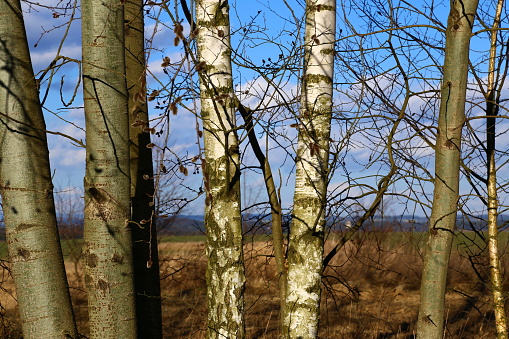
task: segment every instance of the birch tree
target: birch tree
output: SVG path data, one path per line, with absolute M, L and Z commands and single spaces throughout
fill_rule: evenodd
M 196 4 L 196 11 L 198 63 L 196 67 L 200 77 L 201 118 L 203 122 L 205 155 L 202 161 L 206 197 L 205 222 L 207 233 L 206 245 L 208 258 L 207 277 L 208 338 L 241 338 L 245 336 L 243 292 L 244 294 L 245 277 L 243 257 L 242 223 L 240 211 L 240 185 L 239 150 L 236 126 L 231 63 L 229 15 L 229 5 L 227 0 L 198 0 Z
M 497 31 L 499 27 L 504 0 L 499 0 L 490 34 L 490 50 L 488 70 L 487 88 L 485 93 L 486 103 L 486 154 L 488 170 L 487 172 L 488 232 L 488 248 L 490 263 L 490 270 L 493 295 L 493 305 L 495 316 L 495 323 L 497 331 L 497 338 L 502 339 L 508 337 L 506 316 L 505 311 L 505 298 L 503 294 L 503 287 L 501 267 L 498 245 L 498 198 L 497 179 L 496 152 L 496 119 L 499 110 L 498 107 L 500 100 L 500 91 L 499 87 L 495 81 L 495 64 L 497 52 Z
M 130 213 L 129 131 L 128 126 L 127 88 L 125 76 L 124 13 L 124 7 L 120 2 L 111 0 L 105 1 L 87 0 L 82 2 L 82 32 L 84 95 L 87 143 L 85 183 L 85 223 L 83 253 L 84 257 L 85 282 L 87 287 L 91 338 L 136 338 L 136 323 L 134 294 Z
M 418 338 L 427 338 L 432 339 L 444 337 L 444 322 L 445 292 L 447 272 L 453 237 L 455 229 L 459 195 L 459 177 L 461 142 L 462 128 L 465 121 L 465 104 L 469 58 L 469 46 L 478 0 L 456 0 L 452 1 L 447 23 L 445 55 L 437 136 L 435 147 L 435 171 L 433 204 L 426 244 L 421 286 L 421 297 L 417 327 Z
M 0 1 L 0 159 L 0 181 L 8 247 L 16 289 L 24 338 L 78 338 L 71 304 L 58 234 L 45 124 L 32 67 L 21 8 L 20 0 Z
M 489 260 L 490 280 L 484 282 L 491 285 L 490 287 L 493 294 L 493 308 L 497 333 L 497 338 L 507 338 L 507 322 L 505 312 L 505 303 L 502 267 L 500 258 L 499 243 L 499 213 L 504 211 L 504 204 L 499 202 L 499 192 L 504 192 L 505 183 L 498 184 L 498 176 L 499 166 L 503 168 L 503 152 L 497 151 L 497 139 L 507 131 L 497 130 L 497 123 L 503 109 L 501 97 L 508 69 L 507 61 L 507 54 L 504 48 L 500 48 L 501 41 L 505 40 L 503 33 L 499 30 L 505 0 L 498 0 L 494 15 L 487 17 L 489 10 L 478 11 L 479 21 L 483 27 L 488 27 L 487 20 L 493 20 L 489 32 L 489 43 L 488 58 L 482 62 L 470 67 L 479 90 L 482 95 L 485 113 L 485 138 L 476 135 L 475 120 L 469 121 L 467 127 L 472 136 L 471 144 L 466 144 L 463 158 L 472 161 L 465 164 L 467 177 L 474 190 L 487 210 L 487 226 L 488 230 L 487 249 Z M 487 67 L 486 78 L 481 75 L 480 64 Z M 486 176 L 479 175 L 479 169 L 485 166 L 486 170 Z M 478 156 L 472 157 L 474 151 Z M 481 190 L 483 184 L 486 191 Z
M 284 313 L 284 337 L 295 338 L 316 338 L 318 333 L 319 311 L 321 287 L 326 198 L 328 177 L 329 149 L 332 109 L 332 89 L 333 76 L 336 4 L 335 0 L 307 0 L 306 5 L 306 15 L 304 57 L 304 70 L 302 88 L 298 146 L 296 158 L 296 177 L 294 201 L 288 256 L 288 276 L 286 302 Z
M 154 215 L 154 188 L 152 154 L 151 148 L 146 147 L 151 143 L 148 110 L 146 99 L 146 72 L 143 1 L 139 0 L 128 0 L 125 6 L 126 77 L 129 96 L 128 105 L 130 131 L 129 135 L 130 145 L 130 167 L 131 187 L 133 254 L 138 332 L 143 334 L 143 338 L 160 338 L 162 334 L 162 329 L 159 266 L 156 225 Z

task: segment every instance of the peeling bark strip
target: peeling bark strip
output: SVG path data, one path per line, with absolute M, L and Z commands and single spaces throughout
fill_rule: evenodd
M 242 241 L 242 227 L 240 209 L 240 177 L 238 139 L 235 130 L 235 106 L 231 68 L 229 13 L 228 1 L 216 0 L 198 0 L 196 4 L 196 19 L 199 30 L 197 37 L 198 61 L 197 69 L 200 76 L 201 110 L 204 132 L 204 147 L 205 151 L 204 172 L 206 180 L 207 201 L 205 215 L 205 223 L 207 230 L 207 251 L 208 259 L 207 276 L 208 338 L 245 338 L 244 309 L 244 301 L 243 297 L 245 280 Z
M 91 338 L 136 338 L 136 323 L 131 244 L 130 218 L 129 144 L 128 143 L 129 133 L 127 100 L 128 96 L 125 76 L 124 45 L 124 26 L 123 6 L 116 0 L 83 0 L 82 5 L 82 21 L 84 96 L 87 142 L 85 188 L 85 223 L 83 251 L 85 266 L 85 280 L 88 296 Z
M 334 52 L 336 5 L 335 0 L 308 0 L 306 6 L 305 54 L 301 106 L 299 136 L 296 165 L 296 178 L 293 217 L 291 229 L 288 256 L 288 277 L 286 301 L 286 308 L 283 313 L 284 321 L 283 336 L 289 338 L 316 338 L 318 334 L 319 309 L 321 290 L 325 212 L 328 175 L 329 146 L 332 104 L 332 87 Z
M 462 127 L 466 118 L 464 113 L 469 59 L 469 48 L 472 28 L 478 0 L 456 0 L 451 2 L 451 6 L 446 35 L 446 40 L 443 83 L 448 85 L 442 87 L 438 129 L 435 151 L 435 178 L 434 195 L 427 242 L 425 252 L 421 286 L 421 298 L 417 328 L 417 334 L 419 339 L 431 339 L 442 338 L 444 334 L 444 322 L 445 292 L 447 273 L 451 248 L 457 213 L 457 204 L 459 196 L 459 175 L 461 140 Z
M 68 288 L 57 228 L 47 142 L 45 132 L 45 124 L 32 68 L 21 8 L 20 0 L 0 1 L 0 176 L 0 184 L 8 247 L 16 290 L 24 338 L 78 338 Z

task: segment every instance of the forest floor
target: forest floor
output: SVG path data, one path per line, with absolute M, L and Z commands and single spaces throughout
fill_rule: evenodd
M 372 339 L 398 338 L 403 339 L 414 338 L 419 300 L 420 273 L 422 264 L 422 255 L 415 235 L 400 232 L 397 236 L 387 232 L 370 232 L 361 234 L 342 249 L 326 269 L 323 285 L 319 338 Z M 204 242 L 165 242 L 160 244 L 163 320 L 164 338 L 205 338 L 206 328 L 206 289 L 205 276 L 206 262 Z M 486 253 L 474 238 L 479 235 L 470 234 L 456 241 L 451 259 L 446 300 L 446 338 L 495 338 L 494 321 L 488 279 L 489 268 Z M 277 285 L 277 275 L 269 241 L 258 241 L 245 244 L 246 280 L 246 324 L 247 338 L 278 338 L 279 299 Z M 21 334 L 13 282 L 6 268 L 0 271 L 0 338 L 20 338 Z M 88 337 L 88 320 L 81 262 L 78 255 L 67 255 L 66 266 L 77 323 L 81 334 Z M 332 237 L 326 243 L 326 254 L 336 244 Z M 503 260 L 506 273 L 509 266 L 504 255 Z M 509 286 L 509 280 L 506 276 L 506 291 Z

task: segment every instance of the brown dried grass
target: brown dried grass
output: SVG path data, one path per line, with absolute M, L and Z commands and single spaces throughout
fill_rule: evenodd
M 406 338 L 414 338 L 419 299 L 420 272 L 422 264 L 421 254 L 417 245 L 420 240 L 413 235 L 401 235 L 396 242 L 385 232 L 361 233 L 344 247 L 331 262 L 325 273 L 322 298 L 320 338 Z M 164 243 L 160 245 L 162 287 L 163 329 L 165 338 L 204 338 L 206 331 L 206 293 L 205 272 L 206 268 L 205 247 L 203 242 L 187 242 L 183 243 Z M 475 263 L 460 251 L 455 251 L 451 258 L 447 297 L 447 338 L 495 338 L 493 314 L 491 304 L 491 294 L 486 286 L 487 268 L 484 254 L 475 256 Z M 270 242 L 256 241 L 245 244 L 246 280 L 246 332 L 248 338 L 278 338 L 279 301 L 275 263 Z M 0 270 L 0 337 L 5 338 L 17 338 L 21 336 L 15 298 L 15 290 L 7 269 Z M 81 263 L 67 260 L 66 267 L 76 316 L 80 333 L 88 335 L 88 321 Z M 336 244 L 333 236 L 326 243 L 326 254 Z M 509 266 L 504 256 L 504 268 Z

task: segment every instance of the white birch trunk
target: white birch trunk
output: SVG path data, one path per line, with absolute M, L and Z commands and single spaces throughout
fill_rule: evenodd
M 296 163 L 296 178 L 293 217 L 291 228 L 288 258 L 288 277 L 286 301 L 286 309 L 284 313 L 284 337 L 293 338 L 316 338 L 318 334 L 319 310 L 321 291 L 325 213 L 328 175 L 329 145 L 332 104 L 332 92 L 335 30 L 336 2 L 332 0 L 307 0 L 306 11 L 305 53 L 298 145 Z
M 201 107 L 201 116 L 203 121 L 205 157 L 202 161 L 206 194 L 205 224 L 207 229 L 207 251 L 208 259 L 207 276 L 208 338 L 241 338 L 245 337 L 244 310 L 244 301 L 243 297 L 245 281 L 242 242 L 242 227 L 240 209 L 240 178 L 238 138 L 235 129 L 235 104 L 232 79 L 229 16 L 229 6 L 227 1 L 217 0 L 196 0 L 196 19 L 199 30 L 197 37 L 198 61 L 197 69 L 200 75 Z
M 495 316 L 495 322 L 498 339 L 508 339 L 507 322 L 505 312 L 505 300 L 503 288 L 503 282 L 498 244 L 498 198 L 497 179 L 496 156 L 496 117 L 498 114 L 498 103 L 496 102 L 495 65 L 497 49 L 497 37 L 504 0 L 499 0 L 491 32 L 489 64 L 488 69 L 488 79 L 486 95 L 486 112 L 487 116 L 486 123 L 486 149 L 488 172 L 487 192 L 488 210 L 488 245 L 490 264 L 491 285 L 493 296 L 493 304 Z

